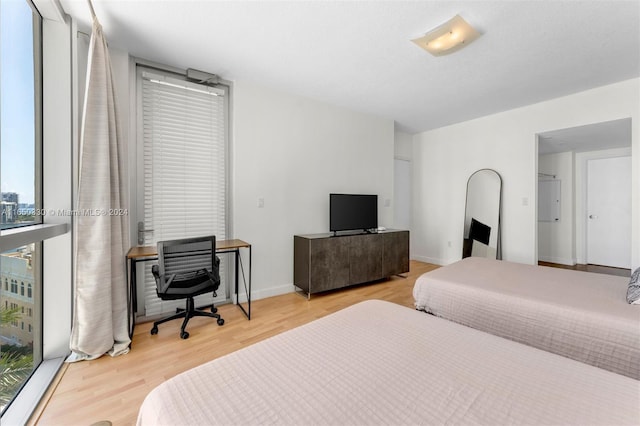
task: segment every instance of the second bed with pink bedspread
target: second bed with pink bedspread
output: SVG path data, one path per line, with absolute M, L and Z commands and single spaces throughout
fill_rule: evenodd
M 625 297 L 629 278 L 508 262 L 476 257 L 471 257 L 424 274 L 416 281 L 413 292 L 416 308 L 455 322 L 570 358 L 640 380 L 640 306 L 627 304 Z

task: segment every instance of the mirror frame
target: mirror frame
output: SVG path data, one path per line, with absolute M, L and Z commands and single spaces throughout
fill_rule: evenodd
M 501 246 L 501 218 L 502 196 L 502 179 L 500 174 L 496 170 L 487 168 L 477 170 L 470 175 L 467 181 L 465 199 L 465 209 L 463 225 L 463 241 L 462 258 L 471 257 L 470 253 L 467 254 L 468 249 L 465 248 L 465 228 L 467 228 L 467 217 L 469 194 L 469 184 L 475 175 L 481 172 L 493 172 L 498 179 L 499 188 L 498 193 L 497 229 L 496 252 L 496 259 L 500 260 L 502 259 Z

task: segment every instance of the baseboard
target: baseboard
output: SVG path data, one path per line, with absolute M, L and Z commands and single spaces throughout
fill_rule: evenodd
M 552 263 L 564 265 L 573 266 L 577 264 L 577 261 L 574 259 L 569 259 L 550 256 L 539 256 L 539 261 L 547 262 Z
M 261 290 L 257 290 L 252 289 L 251 294 L 253 301 L 294 292 L 294 284 L 286 284 Z M 240 303 L 245 303 L 247 300 L 246 293 L 239 293 L 238 296 Z M 235 300 L 235 294 L 231 297 Z
M 453 262 L 449 261 L 445 261 L 441 259 L 428 257 L 424 256 L 415 255 L 411 257 L 411 260 L 414 260 L 422 262 L 429 263 L 441 266 L 447 265 Z

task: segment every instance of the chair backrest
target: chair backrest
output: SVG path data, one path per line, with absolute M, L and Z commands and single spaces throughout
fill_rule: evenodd
M 190 272 L 206 268 L 209 272 L 214 272 L 216 240 L 216 236 L 207 236 L 205 237 L 200 237 L 158 242 L 157 244 L 159 272 L 161 276 L 165 276 Z

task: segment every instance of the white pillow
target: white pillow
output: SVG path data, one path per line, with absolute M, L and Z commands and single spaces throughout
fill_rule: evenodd
M 626 297 L 629 304 L 640 304 L 640 267 L 633 272 L 630 281 Z

